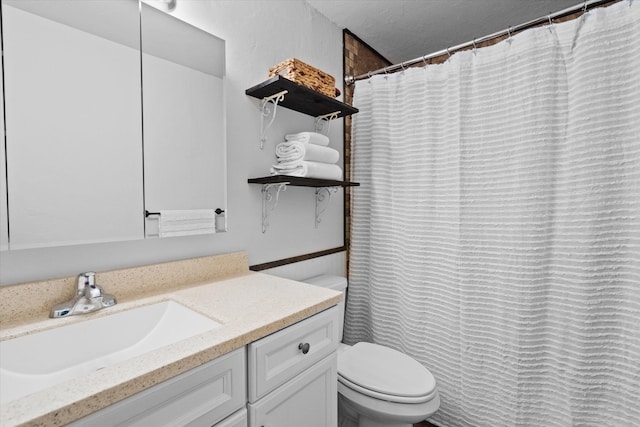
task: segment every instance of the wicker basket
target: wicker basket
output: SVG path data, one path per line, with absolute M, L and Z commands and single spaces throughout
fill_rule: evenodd
M 273 77 L 279 75 L 287 79 L 333 98 L 336 97 L 335 78 L 332 76 L 295 58 L 290 58 L 274 66 L 269 69 L 269 77 Z

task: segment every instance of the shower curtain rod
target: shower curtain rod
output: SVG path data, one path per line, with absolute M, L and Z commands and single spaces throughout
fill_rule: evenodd
M 506 35 L 510 36 L 518 32 L 541 25 L 545 23 L 552 23 L 554 19 L 559 19 L 581 11 L 585 12 L 596 7 L 609 3 L 614 3 L 621 0 L 585 0 L 584 2 L 549 15 L 532 20 L 516 26 L 510 27 L 501 31 L 458 45 L 407 61 L 392 65 L 356 76 L 345 76 L 345 83 L 349 86 L 356 81 L 366 79 L 378 74 L 393 72 L 409 67 L 423 61 L 426 66 L 426 61 L 446 54 L 450 55 L 455 52 L 472 47 L 476 47 L 477 44 L 485 42 Z

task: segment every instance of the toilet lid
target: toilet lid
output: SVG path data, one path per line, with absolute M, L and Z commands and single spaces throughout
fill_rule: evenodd
M 401 401 L 405 399 L 393 399 L 393 396 L 400 398 L 410 398 L 422 401 L 432 397 L 436 385 L 435 380 L 431 373 L 417 361 L 402 353 L 390 348 L 375 344 L 362 342 L 356 344 L 348 350 L 338 355 L 338 373 L 341 378 L 348 381 L 340 381 L 349 386 L 349 382 L 356 386 L 359 391 L 369 394 L 374 397 L 385 395 L 392 401 Z M 372 393 L 366 393 L 368 389 Z

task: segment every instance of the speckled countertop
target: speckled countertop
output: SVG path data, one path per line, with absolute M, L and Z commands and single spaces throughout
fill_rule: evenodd
M 30 426 L 53 426 L 64 425 L 184 372 L 337 304 L 343 297 L 338 292 L 264 274 L 250 272 L 246 267 L 241 266 L 226 274 L 229 278 L 220 278 L 218 274 L 208 274 L 210 279 L 199 277 L 199 282 L 182 284 L 179 289 L 168 285 L 148 292 L 148 296 L 138 295 L 121 298 L 116 306 L 93 313 L 60 319 L 49 319 L 41 313 L 28 319 L 8 323 L 6 316 L 2 319 L 1 340 L 36 332 L 167 300 L 175 301 L 221 323 L 220 327 L 108 367 L 84 376 L 3 404 L 0 408 L 0 425 L 4 427 L 21 425 Z M 205 263 L 218 261 L 215 256 L 197 259 Z M 0 297 L 6 298 L 10 290 L 0 287 Z M 180 267 L 180 262 L 163 264 L 168 268 Z M 99 273 L 96 280 L 111 294 L 112 289 L 101 283 Z M 246 256 L 239 256 L 238 261 L 246 264 Z M 0 315 L 6 314 L 0 306 Z M 145 272 L 134 271 L 134 275 Z

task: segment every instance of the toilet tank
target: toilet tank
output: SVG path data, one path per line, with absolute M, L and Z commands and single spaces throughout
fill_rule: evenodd
M 343 292 L 344 296 L 342 301 L 338 305 L 340 316 L 340 327 L 339 334 L 340 342 L 342 342 L 343 334 L 344 319 L 346 296 L 346 292 L 348 284 L 347 280 L 344 276 L 328 275 L 320 275 L 301 280 L 299 281 L 306 283 L 338 291 Z

